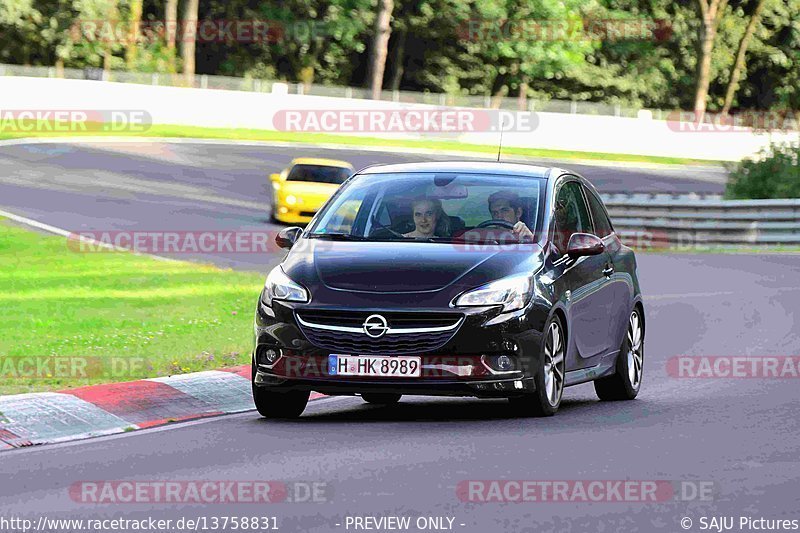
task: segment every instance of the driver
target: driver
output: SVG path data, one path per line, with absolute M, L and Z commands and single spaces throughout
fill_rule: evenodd
M 514 225 L 512 231 L 517 238 L 522 242 L 529 242 L 533 241 L 533 233 L 521 219 L 523 210 L 519 195 L 511 191 L 501 190 L 490 195 L 488 199 L 488 204 L 492 219 L 505 221 Z

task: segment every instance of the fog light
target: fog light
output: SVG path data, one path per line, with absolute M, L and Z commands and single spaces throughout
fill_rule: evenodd
M 281 355 L 280 349 L 274 348 L 269 348 L 263 347 L 259 349 L 259 363 L 261 364 L 272 365 L 280 359 Z
M 502 354 L 500 355 L 486 355 L 482 357 L 485 366 L 487 366 L 492 372 L 512 372 L 517 370 L 517 363 L 516 358 L 510 355 Z
M 505 355 L 499 355 L 495 361 L 495 365 L 498 370 L 504 371 L 508 371 L 513 370 L 514 366 L 515 366 L 513 360 L 509 356 Z

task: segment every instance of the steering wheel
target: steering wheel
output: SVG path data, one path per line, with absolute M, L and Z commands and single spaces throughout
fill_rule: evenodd
M 484 228 L 492 226 L 498 226 L 512 231 L 515 225 L 505 220 L 497 219 L 490 219 L 492 220 L 487 220 L 479 224 L 474 228 L 477 229 Z

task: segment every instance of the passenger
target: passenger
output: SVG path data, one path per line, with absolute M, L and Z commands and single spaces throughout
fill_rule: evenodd
M 417 199 L 412 202 L 412 213 L 415 226 L 414 230 L 408 233 L 404 234 L 404 237 L 417 238 L 450 237 L 450 227 L 449 218 L 444 211 L 440 200 L 422 197 Z
M 490 195 L 488 199 L 489 209 L 492 219 L 497 220 L 503 220 L 514 225 L 512 231 L 521 242 L 529 242 L 533 241 L 533 233 L 521 219 L 523 211 L 522 204 L 518 195 L 514 192 L 501 190 Z

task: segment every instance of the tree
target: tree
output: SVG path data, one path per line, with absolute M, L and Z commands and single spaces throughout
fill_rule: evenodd
M 762 150 L 757 158 L 745 158 L 732 168 L 726 188 L 725 197 L 732 199 L 757 199 L 800 198 L 800 144 L 773 144 L 768 149 Z
M 378 0 L 378 9 L 375 21 L 373 38 L 368 67 L 368 85 L 371 91 L 371 99 L 380 99 L 388 49 L 388 44 L 391 32 L 391 19 L 394 6 L 393 0 Z
M 178 5 L 178 0 L 167 0 L 165 10 L 165 23 L 167 48 L 173 55 L 173 65 L 174 63 L 174 56 L 176 44 L 177 29 L 178 21 L 177 17 Z
M 696 83 L 694 110 L 699 121 L 706 110 L 708 93 L 711 79 L 711 64 L 715 38 L 729 0 L 697 0 L 700 9 L 701 21 L 697 52 L 698 54 L 697 60 Z
M 143 4 L 143 0 L 131 0 L 129 8 L 129 23 L 130 27 L 125 54 L 125 61 L 127 70 L 134 70 L 136 66 L 137 52 L 140 36 L 140 32 Z
M 41 42 L 37 31 L 45 19 L 41 12 L 36 8 L 31 0 L 1 0 L 0 5 L 0 62 L 30 64 L 34 58 L 37 41 Z
M 721 113 L 725 115 L 729 113 L 736 91 L 738 90 L 740 78 L 745 66 L 745 62 L 746 54 L 752 38 L 760 22 L 766 0 L 757 0 L 757 3 L 738 48 L 735 61 L 732 67 L 730 76 Z
M 186 0 L 184 14 L 182 24 L 183 31 L 181 37 L 181 54 L 183 65 L 183 70 L 186 84 L 190 86 L 194 85 L 195 65 L 195 55 L 197 31 L 199 0 Z
M 565 0 L 555 3 L 534 3 L 521 0 L 506 2 L 488 2 L 476 0 L 471 20 L 464 21 L 473 28 L 467 40 L 466 51 L 479 59 L 480 77 L 484 77 L 488 93 L 497 97 L 505 95 L 518 95 L 520 91 L 555 85 L 572 71 L 585 65 L 587 55 L 600 46 L 600 42 L 583 33 L 583 21 L 581 9 L 586 3 L 579 0 Z

